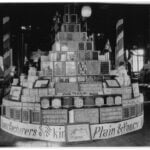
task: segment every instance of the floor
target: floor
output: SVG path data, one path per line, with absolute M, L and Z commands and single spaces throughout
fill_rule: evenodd
M 128 134 L 113 138 L 105 140 L 101 140 L 89 142 L 74 143 L 72 144 L 68 143 L 66 144 L 56 143 L 41 141 L 34 140 L 17 137 L 0 130 L 0 146 L 7 146 L 11 147 L 15 146 L 20 147 L 20 146 L 29 147 L 38 147 L 36 146 L 45 147 L 85 147 L 101 147 L 99 146 L 106 147 L 114 147 L 119 146 L 117 147 L 126 146 L 150 146 L 150 102 L 148 102 L 150 95 L 147 90 L 147 92 L 145 94 L 144 114 L 144 125 L 142 129 Z M 145 89 L 144 91 L 146 91 Z

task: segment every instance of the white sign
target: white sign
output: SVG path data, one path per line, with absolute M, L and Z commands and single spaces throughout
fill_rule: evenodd
M 134 97 L 138 97 L 139 95 L 139 87 L 138 83 L 134 83 L 132 84 L 133 92 Z
M 65 126 L 51 126 L 41 125 L 27 124 L 13 121 L 1 116 L 1 129 L 14 135 L 22 137 L 35 139 L 51 141 L 60 142 L 64 142 L 66 141 L 65 136 Z
M 131 132 L 141 129 L 143 125 L 143 115 L 140 116 L 129 120 L 128 120 L 117 123 L 101 124 L 93 125 L 89 126 L 91 127 L 91 132 L 92 140 L 102 139 L 106 139 L 118 136 Z
M 67 125 L 67 141 L 70 142 L 87 141 L 91 140 L 90 133 L 90 129 L 89 124 L 73 124 L 71 125 Z

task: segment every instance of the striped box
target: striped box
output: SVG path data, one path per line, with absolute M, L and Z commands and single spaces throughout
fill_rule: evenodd
M 42 124 L 51 125 L 52 123 L 52 125 L 56 124 L 54 125 L 60 124 L 64 124 L 68 123 L 68 110 L 66 109 L 52 109 L 50 110 L 42 110 Z
M 100 108 L 100 123 L 106 123 L 110 122 L 121 121 L 122 119 L 122 107 L 102 107 L 104 108 Z
M 129 106 L 123 107 L 123 120 L 129 119 L 135 117 L 136 117 L 136 105 L 131 105 Z
M 39 110 L 32 110 L 31 113 L 31 123 L 36 124 L 40 124 L 41 122 L 41 111 Z
M 22 109 L 22 122 L 25 123 L 30 123 L 30 110 L 24 109 Z

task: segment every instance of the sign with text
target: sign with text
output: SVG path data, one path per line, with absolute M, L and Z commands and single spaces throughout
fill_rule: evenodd
M 141 129 L 143 125 L 143 115 L 140 116 L 129 120 L 128 120 L 116 123 L 99 124 L 92 125 L 90 126 L 91 130 L 92 141 L 93 140 L 102 139 L 106 139 L 122 135 L 128 133 Z
M 22 137 L 35 139 L 51 141 L 58 142 L 64 142 L 66 141 L 65 136 L 65 126 L 49 126 L 43 125 L 27 124 L 13 121 L 1 116 L 1 129 L 14 135 Z
M 87 141 L 91 140 L 90 131 L 90 129 L 89 124 L 69 124 L 71 125 L 67 125 L 67 141 L 70 142 Z

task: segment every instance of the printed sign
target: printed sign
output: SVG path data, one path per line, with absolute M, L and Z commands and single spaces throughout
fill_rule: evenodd
M 132 85 L 134 97 L 138 97 L 139 95 L 139 87 L 138 83 L 133 83 Z
M 90 133 L 90 131 L 89 124 L 73 124 L 71 125 L 67 125 L 67 141 L 70 142 L 87 141 L 91 140 Z
M 91 130 L 92 141 L 93 140 L 102 139 L 106 139 L 122 135 L 128 133 L 141 129 L 143 125 L 143 115 L 140 116 L 129 120 L 128 120 L 117 123 L 102 124 L 92 125 L 90 126 Z
M 10 91 L 10 95 L 12 99 L 17 100 L 21 99 L 20 98 L 20 94 L 21 94 L 22 87 L 18 86 L 12 86 Z
M 27 124 L 13 121 L 1 116 L 1 128 L 5 131 L 17 136 L 28 138 L 43 140 L 59 142 L 64 142 L 66 141 L 65 136 L 65 126 L 49 126 L 43 125 Z

